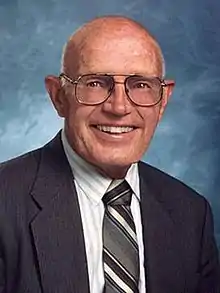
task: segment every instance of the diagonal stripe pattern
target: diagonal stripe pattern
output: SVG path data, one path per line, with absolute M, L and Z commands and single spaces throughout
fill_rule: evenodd
M 105 293 L 138 293 L 139 269 L 139 258 L 137 241 L 135 227 L 130 208 L 132 191 L 129 185 L 126 181 L 124 181 L 112 189 L 106 192 L 103 198 L 103 200 L 105 207 L 105 212 L 103 224 L 103 254 L 104 262 L 105 284 Z

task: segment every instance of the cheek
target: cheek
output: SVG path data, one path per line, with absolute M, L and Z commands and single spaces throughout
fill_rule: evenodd
M 68 104 L 67 114 L 65 118 L 65 125 L 69 134 L 69 138 L 70 138 L 73 144 L 81 145 L 86 139 L 88 135 L 88 126 L 87 124 L 89 120 L 92 110 L 90 107 L 81 105 L 76 102 L 74 104 L 73 102 Z
M 143 129 L 142 134 L 140 140 L 141 143 L 140 144 L 142 148 L 146 147 L 147 148 L 153 136 L 157 126 L 159 119 L 159 110 L 157 109 L 150 109 L 150 111 L 146 113 L 145 112 L 143 116 L 142 114 L 143 122 Z
M 78 136 L 82 130 L 85 126 L 85 119 L 83 113 L 81 113 L 81 111 L 73 106 L 72 107 L 70 106 L 68 110 L 68 114 L 66 118 L 66 122 L 71 130 L 71 132 L 77 133 Z
M 149 135 L 154 132 L 159 120 L 159 117 L 160 107 L 151 107 L 153 108 L 144 109 L 147 111 L 142 111 L 142 113 L 140 113 L 144 122 L 144 131 L 147 133 L 149 133 Z

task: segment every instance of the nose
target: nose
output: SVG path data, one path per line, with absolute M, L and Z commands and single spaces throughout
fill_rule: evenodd
M 103 103 L 103 111 L 104 111 L 116 116 L 124 116 L 130 113 L 132 108 L 131 102 L 130 101 L 126 93 L 126 90 L 123 82 L 115 82 L 115 85 L 113 89 L 111 94 L 105 103 Z

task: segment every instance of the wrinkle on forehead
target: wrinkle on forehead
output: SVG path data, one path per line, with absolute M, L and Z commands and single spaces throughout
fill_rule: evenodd
M 69 39 L 64 49 L 62 63 L 62 69 L 66 74 L 70 74 L 73 78 L 77 74 L 80 64 L 87 63 L 90 53 L 95 50 L 99 50 L 102 47 L 108 46 L 109 42 L 116 43 L 114 47 L 116 52 L 119 44 L 123 45 L 123 40 L 126 40 L 127 46 L 131 46 L 132 54 L 139 54 L 139 44 L 142 48 L 142 51 L 146 49 L 146 54 L 150 57 L 157 68 L 157 71 L 162 73 L 163 69 L 163 56 L 159 45 L 152 35 L 140 24 L 129 18 L 118 16 L 107 16 L 94 19 L 77 30 Z M 134 45 L 135 41 L 137 45 L 136 50 Z

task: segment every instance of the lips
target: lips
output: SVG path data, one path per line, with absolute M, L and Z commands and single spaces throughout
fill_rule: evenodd
M 136 128 L 132 126 L 117 126 L 101 125 L 96 125 L 95 127 L 99 130 L 106 133 L 117 134 L 129 133 L 130 132 L 134 130 Z

